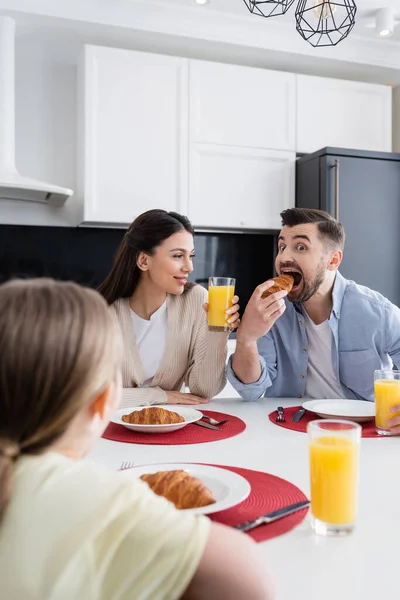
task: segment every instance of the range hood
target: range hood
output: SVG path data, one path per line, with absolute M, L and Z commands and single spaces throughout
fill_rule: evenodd
M 19 200 L 43 203 L 55 207 L 61 207 L 69 197 L 73 194 L 72 190 L 28 178 L 19 174 L 15 165 L 15 20 L 9 17 L 0 17 L 0 200 Z

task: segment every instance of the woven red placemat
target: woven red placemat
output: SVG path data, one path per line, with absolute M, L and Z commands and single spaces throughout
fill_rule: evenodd
M 291 420 L 297 410 L 301 409 L 301 406 L 284 408 L 284 414 L 286 421 L 284 422 L 276 422 L 277 411 L 274 411 L 269 414 L 270 421 L 279 426 L 291 430 L 306 433 L 307 429 L 307 425 L 309 422 L 321 418 L 313 412 L 306 411 L 300 421 L 296 423 Z M 373 420 L 361 424 L 362 428 L 362 438 L 380 438 L 385 437 L 377 434 L 375 427 L 375 421 Z
M 246 426 L 245 422 L 238 418 L 232 415 L 214 411 L 202 410 L 203 414 L 220 421 L 225 419 L 229 420 L 218 430 L 213 430 L 201 427 L 194 424 L 190 424 L 183 428 L 170 433 L 154 434 L 136 432 L 128 429 L 124 426 L 112 423 L 109 424 L 102 437 L 111 440 L 121 442 L 139 444 L 164 445 L 178 445 L 204 443 L 218 441 L 236 436 L 245 430 Z
M 307 500 L 307 498 L 300 489 L 288 481 L 264 472 L 228 466 L 212 465 L 232 471 L 244 477 L 251 484 L 251 492 L 247 499 L 241 503 L 229 509 L 209 515 L 212 520 L 226 525 L 233 526 L 255 519 L 260 516 L 279 509 L 291 504 Z M 288 532 L 300 523 L 307 515 L 308 507 L 272 523 L 258 527 L 248 533 L 257 543 L 268 540 Z

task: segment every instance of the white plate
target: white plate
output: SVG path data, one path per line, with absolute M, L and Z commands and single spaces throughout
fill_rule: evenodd
M 182 406 L 168 405 L 168 409 L 165 405 L 160 406 L 166 410 L 170 410 L 179 414 L 185 419 L 185 421 L 177 424 L 151 425 L 130 424 L 124 422 L 121 417 L 134 411 L 141 410 L 147 407 L 127 408 L 120 409 L 116 411 L 111 419 L 111 422 L 121 425 L 133 431 L 145 433 L 163 433 L 172 432 L 180 429 L 191 423 L 199 420 L 204 416 L 201 412 L 186 406 Z
M 241 476 L 231 471 L 221 468 L 213 466 L 202 465 L 191 463 L 161 463 L 157 464 L 141 465 L 120 472 L 125 476 L 137 478 L 144 474 L 150 474 L 160 471 L 183 470 L 202 481 L 211 491 L 216 502 L 210 505 L 202 507 L 190 509 L 185 509 L 185 512 L 190 512 L 196 514 L 208 514 L 220 511 L 235 506 L 247 498 L 251 491 L 251 487 L 248 481 Z
M 374 402 L 354 400 L 352 399 L 325 399 L 321 400 L 313 400 L 304 402 L 302 406 L 307 410 L 315 413 L 323 418 L 339 418 L 349 420 L 360 423 L 372 420 L 375 416 L 375 406 Z

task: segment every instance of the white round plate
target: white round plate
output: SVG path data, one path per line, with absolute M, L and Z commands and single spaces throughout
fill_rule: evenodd
M 125 427 L 136 432 L 147 433 L 166 433 L 175 431 L 180 429 L 191 423 L 195 422 L 201 419 L 204 415 L 199 411 L 186 406 L 176 405 L 168 405 L 168 409 L 165 405 L 160 406 L 166 410 L 170 410 L 179 414 L 186 420 L 176 424 L 152 425 L 143 425 L 126 423 L 122 420 L 122 416 L 132 412 L 141 410 L 147 407 L 127 408 L 120 409 L 116 411 L 111 419 L 111 422 Z
M 233 472 L 219 467 L 203 465 L 192 463 L 160 463 L 158 464 L 140 465 L 120 472 L 123 476 L 138 478 L 144 474 L 149 474 L 161 471 L 184 470 L 201 481 L 210 489 L 216 502 L 210 505 L 202 507 L 190 509 L 184 511 L 196 514 L 209 514 L 230 508 L 238 504 L 247 498 L 251 491 L 251 487 L 248 481 L 241 476 Z
M 323 418 L 339 418 L 360 423 L 369 421 L 375 418 L 375 402 L 363 401 L 348 399 L 323 399 L 321 400 L 312 400 L 304 402 L 302 406 L 307 410 L 316 414 Z

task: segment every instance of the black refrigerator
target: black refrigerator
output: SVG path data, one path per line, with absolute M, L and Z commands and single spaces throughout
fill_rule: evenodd
M 343 276 L 379 292 L 400 307 L 400 154 L 363 151 L 326 147 L 317 152 L 300 157 L 296 162 L 296 207 L 323 209 L 334 216 L 345 226 L 346 238 L 343 261 L 340 270 Z

